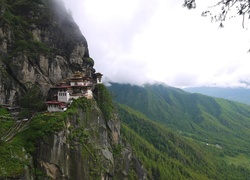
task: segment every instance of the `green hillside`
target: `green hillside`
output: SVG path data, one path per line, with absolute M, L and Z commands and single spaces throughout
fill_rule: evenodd
M 148 172 L 148 176 L 151 179 L 195 179 L 199 180 L 202 179 L 247 179 L 250 175 L 250 170 L 241 166 L 235 166 L 228 163 L 221 158 L 221 150 L 214 146 L 208 146 L 205 144 L 197 142 L 197 141 L 185 138 L 164 127 L 159 124 L 148 119 L 140 113 L 124 105 L 119 105 L 118 108 L 120 116 L 123 122 L 121 130 L 124 137 L 131 145 L 134 151 L 143 163 Z
M 147 118 L 160 124 L 164 128 L 170 129 L 178 136 L 187 138 L 207 147 L 208 148 L 216 149 L 217 154 L 216 155 L 229 164 L 241 165 L 250 169 L 250 161 L 244 160 L 245 159 L 250 159 L 250 152 L 249 154 L 250 143 L 249 139 L 250 135 L 250 106 L 244 104 L 233 102 L 228 100 L 220 99 L 198 94 L 191 94 L 179 89 L 159 84 L 157 85 L 146 85 L 143 87 L 120 84 L 112 84 L 109 89 L 118 103 L 125 105 L 143 114 Z M 139 129 L 134 129 L 135 133 L 139 133 Z M 128 127 L 128 124 L 125 118 L 123 120 Z M 156 134 L 155 139 L 159 138 Z

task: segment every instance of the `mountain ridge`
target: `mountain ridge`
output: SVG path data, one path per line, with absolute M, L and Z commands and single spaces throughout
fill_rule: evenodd
M 232 152 L 226 152 L 230 154 L 235 151 L 248 153 L 247 149 L 250 145 L 247 137 L 250 136 L 247 130 L 250 128 L 250 109 L 248 105 L 218 98 L 214 98 L 204 95 L 188 93 L 180 89 L 159 85 L 147 85 L 143 87 L 120 84 L 113 84 L 108 87 L 112 94 L 115 94 L 115 101 L 128 106 L 144 114 L 150 119 L 160 123 L 188 137 L 197 139 L 197 140 L 211 144 L 218 144 L 226 149 L 229 146 L 234 146 Z M 232 143 L 238 141 L 240 146 L 234 143 Z M 227 137 L 231 137 L 230 141 Z
M 166 179 L 174 177 L 178 179 L 246 179 L 250 176 L 249 156 L 250 158 L 249 150 L 250 144 L 248 139 L 250 126 L 250 106 L 240 103 L 227 100 L 194 93 L 185 92 L 184 90 L 159 84 L 154 85 L 150 84 L 142 86 L 137 86 L 126 84 L 111 83 L 108 87 L 117 104 L 122 123 L 122 133 L 127 141 L 131 144 L 137 156 L 141 158 L 143 163 L 149 171 L 149 175 L 153 177 L 152 179 Z M 201 161 L 195 169 L 197 161 L 191 153 L 198 154 L 201 152 L 205 153 L 201 157 Z M 193 159 L 194 165 L 187 165 L 182 158 Z M 164 168 L 164 164 L 168 164 L 172 167 L 177 167 L 170 170 L 169 167 Z M 185 164 L 188 168 L 184 170 L 181 166 Z M 191 145 L 194 151 L 188 150 Z M 138 142 L 143 143 L 142 146 L 137 145 Z M 176 150 L 170 150 L 169 146 Z M 130 134 L 134 134 L 133 138 Z M 164 159 L 168 156 L 168 160 Z
M 250 103 L 250 89 L 246 88 L 241 88 L 237 87 L 233 88 L 221 87 L 191 87 L 189 88 L 183 88 L 183 90 L 192 93 L 197 93 L 206 95 L 214 97 L 227 99 L 230 100 L 239 102 L 244 103 L 249 105 Z
M 44 109 L 44 97 L 47 92 L 48 88 L 70 76 L 75 71 L 82 71 L 90 76 L 94 71 L 94 61 L 89 55 L 87 42 L 77 26 L 62 4 L 57 4 L 62 0 L 22 0 L 18 1 L 10 0 L 1 0 L 0 39 L 0 103 L 4 106 L 0 110 L 0 179 L 135 179 L 216 179 L 235 178 L 245 179 L 250 176 L 249 166 L 243 164 L 238 157 L 249 158 L 249 131 L 248 106 L 220 99 L 216 99 L 198 94 L 191 94 L 179 89 L 159 84 L 155 86 L 148 84 L 144 87 L 125 85 L 121 86 L 116 85 L 117 98 L 123 102 L 115 108 L 112 99 L 105 86 L 101 84 L 93 91 L 94 99 L 90 100 L 82 98 L 75 100 L 67 110 L 63 112 L 47 113 Z M 16 106 L 21 105 L 21 112 L 16 116 L 11 116 L 5 106 Z M 237 163 L 230 165 L 235 159 Z
M 132 109 L 122 104 L 118 104 L 118 108 L 122 121 L 122 127 L 121 132 L 125 139 L 131 144 L 132 144 L 133 150 L 143 163 L 148 171 L 150 179 L 167 179 L 171 178 L 176 179 L 228 179 L 247 179 L 250 174 L 250 170 L 240 167 L 233 166 L 228 162 L 226 163 L 222 154 L 222 150 L 220 146 L 216 144 L 208 144 L 204 142 L 197 141 L 193 139 L 184 137 L 177 132 L 149 119 L 139 112 Z

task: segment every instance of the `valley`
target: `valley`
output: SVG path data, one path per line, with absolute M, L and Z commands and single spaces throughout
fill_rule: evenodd
M 173 158 L 174 162 L 179 162 L 183 165 L 187 163 L 188 172 L 193 171 L 192 175 L 197 168 L 205 165 L 209 170 L 213 169 L 210 175 L 216 177 L 221 177 L 217 179 L 224 179 L 223 175 L 219 176 L 219 166 L 224 173 L 229 171 L 234 172 L 232 179 L 238 175 L 245 177 L 250 172 L 249 155 L 249 150 L 250 144 L 249 140 L 250 134 L 250 107 L 247 105 L 223 99 L 209 97 L 204 95 L 188 93 L 180 89 L 166 86 L 161 84 L 151 85 L 146 85 L 142 87 L 125 84 L 112 84 L 109 88 L 110 92 L 115 98 L 124 127 L 123 132 L 130 143 L 134 146 L 134 140 L 128 135 L 128 131 L 132 131 L 155 148 L 154 154 L 163 153 L 163 157 L 169 157 Z M 198 176 L 206 174 L 206 178 L 210 179 L 207 174 L 201 170 Z M 141 154 L 143 150 L 137 149 L 137 153 Z M 149 157 L 144 153 L 145 162 Z M 194 156 L 200 159 L 193 160 Z M 189 164 L 187 159 L 192 159 Z M 183 164 L 183 158 L 186 159 Z M 164 175 L 164 172 L 159 173 Z

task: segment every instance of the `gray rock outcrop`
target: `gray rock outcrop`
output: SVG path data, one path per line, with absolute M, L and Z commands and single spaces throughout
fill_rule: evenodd
M 42 179 L 63 179 L 67 180 L 71 179 L 75 179 L 79 180 L 84 179 L 101 179 L 105 180 L 118 179 L 128 179 L 130 173 L 135 172 L 136 179 L 146 179 L 146 172 L 135 156 L 133 155 L 131 146 L 121 139 L 119 129 L 120 131 L 120 121 L 115 112 L 110 120 L 105 120 L 101 111 L 94 100 L 88 100 L 92 101 L 91 106 L 83 109 L 79 108 L 77 113 L 67 117 L 66 124 L 64 129 L 52 135 L 44 137 L 40 140 L 34 157 L 36 168 L 40 169 L 46 176 Z M 117 152 L 116 150 L 117 146 L 121 148 Z M 34 177 L 39 178 L 36 173 Z
M 46 95 L 48 88 L 65 78 L 70 77 L 73 72 L 77 70 L 94 72 L 93 64 L 87 60 L 89 57 L 87 41 L 81 33 L 78 27 L 71 16 L 67 12 L 62 2 L 55 0 L 49 1 L 45 0 L 41 1 L 34 1 L 30 2 L 30 5 L 25 4 L 25 1 L 20 3 L 4 0 L 1 7 L 1 14 L 3 18 L 0 19 L 0 104 L 6 104 L 17 105 L 19 97 L 29 89 L 29 84 L 34 84 L 40 87 L 45 95 Z

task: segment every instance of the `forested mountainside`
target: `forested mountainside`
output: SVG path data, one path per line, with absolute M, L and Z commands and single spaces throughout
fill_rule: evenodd
M 65 112 L 46 112 L 45 100 L 48 90 L 52 86 L 62 82 L 76 71 L 83 73 L 93 78 L 95 71 L 94 62 L 89 55 L 87 42 L 72 18 L 67 12 L 61 0 L 0 0 L 0 127 L 0 179 L 56 179 L 60 180 L 100 179 L 147 179 L 146 171 L 133 153 L 130 145 L 120 137 L 120 121 L 109 94 L 107 90 L 103 84 L 92 84 L 94 98 L 88 99 L 81 97 L 73 101 Z
M 230 101 L 197 94 L 191 94 L 179 89 L 159 84 L 153 85 L 146 85 L 143 87 L 112 83 L 109 89 L 118 104 L 120 114 L 122 121 L 122 132 L 128 141 L 132 144 L 139 157 L 143 157 L 146 168 L 151 169 L 151 173 L 153 177 L 157 177 L 156 173 L 162 177 L 169 177 L 165 167 L 160 162 L 168 161 L 170 164 L 170 159 L 186 167 L 190 167 L 188 175 L 184 173 L 182 167 L 175 171 L 169 169 L 169 172 L 175 172 L 177 177 L 190 177 L 198 179 L 196 175 L 197 171 L 206 179 L 214 179 L 216 176 L 219 179 L 237 179 L 237 177 L 242 177 L 239 179 L 247 179 L 249 174 L 250 166 L 249 155 L 250 140 L 249 142 L 250 114 L 250 107 L 247 105 Z M 136 142 L 144 142 L 145 145 L 138 147 Z M 132 138 L 130 134 L 134 134 L 136 138 Z M 231 176 L 227 176 L 230 172 L 234 172 Z M 197 155 L 199 160 L 193 160 Z M 197 170 L 198 165 L 202 170 Z M 158 157 L 161 153 L 160 161 Z M 188 161 L 193 162 L 188 165 Z M 150 151 L 152 153 L 143 153 Z M 221 174 L 220 177 L 217 173 Z
M 79 98 L 73 101 L 69 108 L 62 112 L 47 112 L 44 102 L 49 88 L 63 81 L 77 71 L 87 74 L 91 77 L 95 73 L 94 62 L 89 55 L 87 42 L 72 18 L 67 12 L 61 0 L 0 0 L 0 15 L 0 158 L 0 179 L 85 179 L 163 179 L 246 179 L 250 178 L 249 157 L 249 106 L 229 101 L 196 94 L 187 93 L 179 89 L 158 85 L 147 85 L 143 87 L 115 84 L 108 88 L 116 95 L 117 109 L 113 103 L 111 95 L 103 84 L 93 85 L 93 99 Z M 18 112 L 12 112 L 13 109 L 19 109 Z
M 250 89 L 246 88 L 233 88 L 215 87 L 192 87 L 188 88 L 184 88 L 185 91 L 193 93 L 198 93 L 214 97 L 222 98 L 230 100 L 235 101 L 241 102 L 246 104 L 250 104 Z

